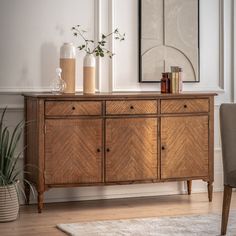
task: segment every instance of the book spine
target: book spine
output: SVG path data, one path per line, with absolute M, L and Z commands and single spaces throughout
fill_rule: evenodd
M 173 74 L 171 73 L 169 73 L 170 85 L 170 93 L 172 93 L 173 89 Z
M 172 72 L 172 88 L 171 92 L 174 93 L 176 93 L 176 72 Z
M 183 74 L 182 70 L 180 70 L 179 73 L 179 91 L 182 92 L 183 90 L 183 76 L 182 78 Z
M 176 93 L 179 93 L 180 92 L 180 88 L 179 77 L 179 72 L 175 72 L 176 84 Z

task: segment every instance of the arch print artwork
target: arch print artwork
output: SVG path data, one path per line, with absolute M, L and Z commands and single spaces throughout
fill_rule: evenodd
M 178 66 L 183 68 L 183 80 L 186 82 L 199 82 L 199 0 L 139 0 L 139 82 L 160 82 L 162 72 L 169 72 L 171 66 Z

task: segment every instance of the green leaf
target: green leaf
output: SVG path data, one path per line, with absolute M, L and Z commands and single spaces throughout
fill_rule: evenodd
M 6 169 L 5 167 L 7 162 L 7 157 L 6 155 L 8 146 L 9 136 L 9 132 L 8 127 L 6 127 L 3 129 L 2 136 L 0 145 L 1 147 L 1 151 L 0 155 L 1 159 L 1 170 L 3 174 L 5 173 Z
M 16 146 L 18 143 L 21 136 L 23 130 L 22 129 L 23 121 L 21 121 L 15 128 L 12 134 L 9 147 L 7 155 L 10 156 L 13 154 L 16 148 Z
M 0 144 L 1 142 L 2 135 L 3 125 L 3 121 L 7 107 L 5 107 L 2 114 L 0 122 Z M 0 147 L 1 147 L 1 146 L 0 145 Z

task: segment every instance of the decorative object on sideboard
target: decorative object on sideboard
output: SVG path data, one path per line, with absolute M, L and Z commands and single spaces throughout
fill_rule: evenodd
M 80 51 L 82 50 L 86 52 L 86 54 L 83 63 L 84 63 L 83 68 L 83 92 L 86 93 L 95 93 L 95 73 L 96 63 L 95 56 L 100 57 L 98 56 L 103 57 L 108 56 L 111 58 L 115 55 L 113 52 L 106 48 L 108 38 L 114 35 L 114 39 L 117 40 L 123 41 L 125 38 L 125 34 L 120 34 L 118 29 L 116 29 L 112 32 L 108 34 L 103 34 L 101 35 L 101 39 L 95 44 L 94 40 L 88 39 L 87 40 L 86 35 L 85 36 L 86 31 L 82 30 L 80 25 L 78 25 L 71 28 L 74 36 L 80 38 L 78 39 L 82 39 L 82 43 L 77 47 Z
M 6 222 L 16 220 L 19 212 L 19 201 L 18 196 L 19 198 L 18 190 L 22 190 L 21 186 L 19 182 L 20 175 L 26 171 L 20 169 L 17 165 L 21 153 L 16 154 L 16 149 L 19 143 L 20 139 L 22 135 L 24 123 L 22 122 L 18 123 L 15 127 L 11 133 L 9 127 L 4 124 L 5 113 L 7 109 L 5 108 L 1 116 L 0 121 L 0 222 Z M 24 184 L 29 184 L 31 188 L 30 184 L 26 179 Z
M 83 86 L 83 92 L 86 93 L 95 93 L 95 76 L 96 60 L 94 55 L 93 54 L 89 54 L 87 53 L 84 58 L 83 63 L 83 79 L 84 77 Z
M 161 85 L 161 93 L 170 93 L 170 82 L 171 82 L 169 77 L 169 73 L 168 72 L 164 72 L 163 74 L 162 72 Z
M 64 43 L 60 49 L 60 66 L 62 70 L 62 78 L 66 83 L 67 86 L 66 87 L 64 91 L 66 93 L 75 93 L 76 75 L 76 50 L 74 45 L 72 44 L 74 43 Z
M 171 72 L 166 72 L 162 73 L 161 84 L 161 93 L 178 93 L 182 92 L 183 88 L 183 75 L 182 68 L 181 68 L 177 66 L 171 66 Z
M 175 85 L 173 89 L 172 87 L 172 93 L 179 93 L 183 91 L 183 71 L 181 67 L 175 66 L 171 66 L 171 72 L 172 80 L 174 80 L 174 85 Z
M 62 70 L 61 68 L 56 68 L 56 76 L 53 80 L 51 84 L 51 92 L 54 94 L 59 94 L 57 95 L 64 93 L 66 88 L 66 83 L 62 78 L 61 76 Z

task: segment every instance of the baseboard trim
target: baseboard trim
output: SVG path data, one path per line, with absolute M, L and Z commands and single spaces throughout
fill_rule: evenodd
M 133 198 L 152 197 L 162 196 L 175 195 L 183 195 L 187 194 L 186 190 L 183 190 L 178 192 L 174 191 L 169 191 L 149 192 L 139 192 L 126 194 L 122 193 L 118 194 L 92 195 L 94 196 L 89 195 L 78 197 L 80 196 L 64 198 L 66 197 L 46 197 L 45 199 L 45 203 L 51 203 L 66 202 L 85 201 L 99 200 L 118 199 Z M 202 188 L 200 189 L 195 189 L 191 192 L 194 194 L 201 193 L 206 193 L 207 191 L 208 190 L 203 190 Z M 223 191 L 223 187 L 216 187 L 218 188 L 214 188 L 214 192 L 221 192 Z M 37 203 L 36 199 L 31 199 L 31 204 L 35 204 Z

